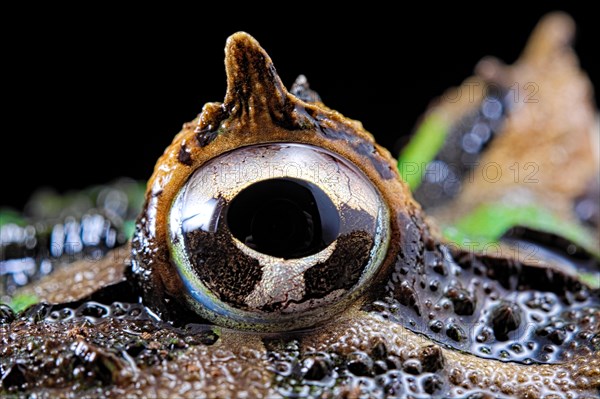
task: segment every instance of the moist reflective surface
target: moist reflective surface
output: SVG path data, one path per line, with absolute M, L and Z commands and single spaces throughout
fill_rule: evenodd
M 279 143 L 241 148 L 211 160 L 191 176 L 176 198 L 171 209 L 171 249 L 181 277 L 189 293 L 189 300 L 202 316 L 218 323 L 245 328 L 283 331 L 287 329 L 309 327 L 341 309 L 341 305 L 362 291 L 380 268 L 389 238 L 386 206 L 374 186 L 358 168 L 338 155 L 313 146 L 288 143 Z
M 600 173 L 586 136 L 594 133 L 595 108 L 588 96 L 591 90 L 568 45 L 573 26 L 566 15 L 554 14 L 541 21 L 521 59 L 513 67 L 487 63 L 476 79 L 486 86 L 489 80 L 534 79 L 546 88 L 539 103 L 519 105 L 503 116 L 499 132 L 478 157 L 502 165 L 531 158 L 540 162 L 538 185 L 509 181 L 461 181 L 461 190 L 426 215 L 396 171 L 396 163 L 359 124 L 325 107 L 301 78 L 290 94 L 282 85 L 268 56 L 252 37 L 241 32 L 230 37 L 226 47 L 227 93 L 223 103 L 208 103 L 200 116 L 185 126 L 157 162 L 130 242 L 109 253 L 101 244 L 120 229 L 87 221 L 84 228 L 68 231 L 102 256 L 71 261 L 61 257 L 70 251 L 51 251 L 34 262 L 56 266 L 51 275 L 6 294 L 12 306 L 0 305 L 0 378 L 3 395 L 50 397 L 405 397 L 409 398 L 460 397 L 595 398 L 600 390 L 600 302 L 597 233 L 584 184 Z M 36 219 L 10 221 L 0 227 L 14 238 L 2 248 L 2 272 L 11 278 L 22 253 L 13 248 L 37 250 L 48 241 L 36 240 Z M 429 113 L 448 126 L 468 115 L 498 116 L 499 105 L 481 95 L 475 103 L 437 102 Z M 468 134 L 445 136 L 469 153 L 478 147 L 471 127 Z M 557 151 L 569 153 L 569 162 L 550 163 Z M 483 204 L 489 208 L 448 225 Z M 535 206 L 523 210 L 515 207 L 529 201 Z M 557 171 L 568 173 L 570 179 L 557 179 Z M 432 154 L 431 163 L 442 161 Z

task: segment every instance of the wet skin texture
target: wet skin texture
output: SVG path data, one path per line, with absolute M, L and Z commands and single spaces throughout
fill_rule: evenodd
M 0 351 L 3 394 L 77 397 L 81 396 L 200 397 L 474 397 L 597 397 L 600 387 L 599 325 L 600 293 L 545 259 L 524 260 L 469 252 L 446 245 L 398 175 L 395 162 L 386 150 L 377 145 L 361 124 L 325 107 L 303 81 L 289 93 L 281 83 L 267 54 L 252 37 L 240 32 L 229 39 L 226 46 L 227 92 L 224 102 L 207 104 L 196 120 L 186 124 L 158 162 L 147 189 L 146 200 L 131 243 L 106 255 L 101 262 L 83 261 L 63 267 L 60 279 L 41 281 L 30 289 L 45 301 L 15 316 L 6 306 L 2 308 Z M 307 288 L 296 302 L 309 306 L 334 291 L 341 299 L 276 322 L 287 301 L 260 308 L 269 322 L 238 323 L 205 311 L 193 299 L 172 255 L 169 226 L 172 204 L 193 173 L 211 160 L 233 151 L 267 143 L 296 143 L 324 149 L 350 162 L 366 176 L 386 206 L 387 245 L 366 285 L 354 289 L 359 270 L 366 270 L 365 261 L 352 261 L 346 283 L 328 284 L 305 271 L 306 287 L 320 285 L 322 293 L 309 295 Z M 246 273 L 227 273 L 228 288 L 241 287 L 220 297 L 253 312 L 248 294 L 265 278 L 262 269 L 248 255 L 234 264 Z M 197 231 L 186 243 L 190 249 L 211 242 L 211 249 L 196 252 L 195 265 L 216 256 L 210 250 L 220 250 L 225 258 L 240 249 L 222 235 Z M 339 239 L 335 250 L 318 267 L 341 268 L 336 256 L 358 259 L 375 244 L 371 236 L 347 235 L 355 244 Z M 545 24 L 565 24 L 563 16 L 552 16 Z M 220 270 L 211 273 L 218 294 Z

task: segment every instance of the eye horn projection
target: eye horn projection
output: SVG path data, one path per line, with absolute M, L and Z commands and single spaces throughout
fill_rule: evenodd
M 223 326 L 264 331 L 287 331 L 319 324 L 357 302 L 365 291 L 379 280 L 392 259 L 390 240 L 400 232 L 390 209 L 397 208 L 398 201 L 408 200 L 405 187 L 399 182 L 395 166 L 387 151 L 377 145 L 361 125 L 324 106 L 301 76 L 290 93 L 283 86 L 269 57 L 253 38 L 242 32 L 228 39 L 226 50 L 227 92 L 224 102 L 207 104 L 198 118 L 185 126 L 162 157 L 150 182 L 146 207 L 140 219 L 133 243 L 134 259 L 133 275 L 142 285 L 145 298 L 159 314 L 169 314 L 162 298 L 168 297 L 205 319 Z

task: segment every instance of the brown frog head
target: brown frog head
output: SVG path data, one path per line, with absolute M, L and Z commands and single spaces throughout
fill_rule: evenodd
M 324 106 L 302 80 L 289 93 L 282 84 L 269 57 L 253 38 L 243 32 L 229 38 L 226 48 L 226 65 L 228 88 L 224 103 L 208 103 L 195 121 L 186 124 L 158 162 L 148 186 L 146 207 L 140 218 L 133 243 L 134 263 L 133 274 L 143 287 L 144 298 L 159 314 L 192 311 L 217 324 L 248 329 L 278 331 L 309 327 L 322 322 L 355 302 L 368 287 L 384 281 L 400 250 L 400 237 L 405 234 L 405 221 L 418 212 L 405 184 L 400 180 L 392 158 L 361 125 Z M 178 306 L 164 301 L 171 297 Z
M 357 123 L 326 107 L 301 78 L 288 93 L 265 52 L 249 34 L 237 33 L 227 41 L 226 60 L 228 87 L 224 103 L 208 103 L 198 117 L 183 128 L 159 160 L 147 188 L 146 199 L 131 245 L 131 255 L 124 247 L 99 262 L 79 262 L 65 268 L 33 288 L 38 296 L 54 305 L 39 304 L 17 316 L 0 314 L 0 371 L 4 392 L 26 391 L 48 396 L 213 397 L 496 397 L 594 397 L 600 388 L 599 328 L 600 324 L 599 291 L 546 256 L 527 258 L 504 252 L 488 254 L 452 246 L 442 238 L 411 195 L 389 154 Z M 595 108 L 583 95 L 589 94 L 589 83 L 580 72 L 567 42 L 573 23 L 563 15 L 551 15 L 540 24 L 522 60 L 514 67 L 489 66 L 477 81 L 535 75 L 543 96 L 539 102 L 515 109 L 506 122 L 508 134 L 492 145 L 508 160 L 516 152 L 526 160 L 523 137 L 539 120 L 535 115 L 553 115 L 555 123 L 542 130 L 557 138 L 587 123 Z M 473 109 L 490 100 L 481 95 L 477 104 L 445 99 L 431 113 L 447 124 L 461 124 Z M 460 203 L 498 197 L 489 186 L 478 184 L 457 197 Z M 554 179 L 545 179 L 528 198 L 541 198 L 557 188 Z M 466 210 L 458 205 L 435 214 L 442 222 Z M 588 165 L 585 144 L 573 149 L 581 165 Z M 588 176 L 589 169 L 573 166 L 571 176 Z M 64 296 L 65 286 L 84 286 L 77 294 Z M 571 103 L 555 93 L 567 91 L 580 100 Z M 561 195 L 546 197 L 568 209 Z
M 405 357 L 404 373 L 421 375 L 424 369 L 433 374 L 423 378 L 425 393 L 441 392 L 447 384 L 459 384 L 465 373 L 478 373 L 484 381 L 515 366 L 513 360 L 532 366 L 516 366 L 527 380 L 543 370 L 564 370 L 595 352 L 592 336 L 597 329 L 598 293 L 545 258 L 528 262 L 516 257 L 479 255 L 445 245 L 412 198 L 389 153 L 377 145 L 361 125 L 326 107 L 301 76 L 289 93 L 281 82 L 267 54 L 250 35 L 238 32 L 228 40 L 226 48 L 227 92 L 224 103 L 208 103 L 196 120 L 185 125 L 158 163 L 148 186 L 146 204 L 134 235 L 131 277 L 141 289 L 143 299 L 157 314 L 168 320 L 190 320 L 189 316 L 230 329 L 282 333 L 291 340 L 300 339 L 304 353 L 313 353 L 307 373 L 328 374 L 333 362 L 326 338 L 357 341 L 332 352 L 356 375 L 373 376 L 377 355 L 370 350 L 388 352 L 387 346 L 376 342 L 405 340 Z M 565 40 L 547 34 L 556 29 L 568 32 L 570 22 L 562 16 L 551 16 L 541 25 L 529 48 L 541 47 L 544 60 L 566 44 Z M 263 342 L 275 357 L 285 358 L 282 348 L 263 335 Z M 418 344 L 417 332 L 452 349 Z M 437 374 L 446 358 L 461 366 Z M 314 363 L 313 355 L 320 350 L 327 352 L 327 361 Z M 294 385 L 293 378 L 280 373 L 279 382 Z M 527 392 L 540 392 L 533 382 Z M 549 304 L 555 310 L 538 312 Z M 374 341 L 362 348 L 361 340 Z M 536 366 L 532 362 L 558 365 Z M 402 381 L 411 387 L 411 377 Z

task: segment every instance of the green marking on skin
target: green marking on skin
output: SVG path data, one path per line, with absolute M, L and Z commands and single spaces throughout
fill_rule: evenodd
M 600 251 L 597 243 L 584 227 L 572 222 L 565 221 L 546 209 L 533 205 L 518 206 L 499 204 L 486 204 L 477 208 L 472 212 L 459 220 L 454 225 L 443 228 L 443 233 L 446 239 L 460 246 L 472 249 L 481 249 L 485 246 L 497 242 L 503 234 L 511 228 L 517 226 L 524 226 L 534 229 L 562 236 L 585 249 L 596 257 L 600 257 Z
M 398 168 L 403 179 L 409 186 L 413 193 L 420 184 L 426 168 L 427 164 L 434 159 L 444 143 L 449 129 L 447 125 L 442 118 L 434 114 L 426 117 L 422 123 L 420 124 L 408 145 L 403 149 L 398 159 Z
M 18 294 L 13 297 L 8 305 L 12 308 L 15 313 L 18 313 L 32 305 L 38 303 L 39 301 L 38 297 L 32 294 Z
M 26 224 L 25 220 L 15 211 L 8 209 L 2 209 L 0 212 L 0 227 L 9 224 L 15 224 L 21 226 L 25 226 Z

